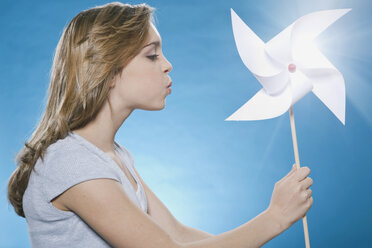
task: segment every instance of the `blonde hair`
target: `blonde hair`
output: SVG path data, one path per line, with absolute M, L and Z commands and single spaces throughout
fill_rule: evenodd
M 48 146 L 67 136 L 67 132 L 83 127 L 95 118 L 108 97 L 111 81 L 140 51 L 147 40 L 150 23 L 153 19 L 152 13 L 156 9 L 145 4 L 132 5 L 113 2 L 102 6 L 98 6 L 81 12 L 73 18 L 64 30 L 56 49 L 51 73 L 46 110 L 30 139 L 16 156 L 15 161 L 18 165 L 10 177 L 8 184 L 8 199 L 19 216 L 24 217 L 23 204 L 22 198 L 27 187 L 30 175 L 39 157 L 43 160 L 45 152 Z

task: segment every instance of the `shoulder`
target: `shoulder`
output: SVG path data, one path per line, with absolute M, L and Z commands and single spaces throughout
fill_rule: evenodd
M 50 174 L 71 173 L 75 170 L 83 169 L 83 167 L 88 165 L 92 166 L 92 162 L 98 163 L 96 156 L 88 150 L 74 141 L 71 137 L 67 136 L 63 139 L 58 140 L 52 144 L 46 149 L 43 160 L 40 166 L 40 170 L 45 174 L 46 173 Z
M 67 135 L 65 138 L 57 140 L 56 142 L 48 146 L 45 153 L 44 160 L 50 163 L 53 163 L 61 161 L 68 161 L 72 162 L 77 161 L 82 161 L 91 159 L 92 157 L 96 158 L 97 156 L 88 149 L 81 144 L 71 136 Z
M 65 138 L 57 141 L 48 147 L 45 154 L 43 162 L 39 164 L 39 169 L 43 176 L 44 190 L 45 190 L 49 201 L 69 188 L 84 181 L 100 178 L 111 178 L 121 183 L 120 173 L 111 166 L 103 157 L 79 143 L 70 136 L 66 136 Z
M 68 190 L 62 195 L 63 199 L 63 205 L 68 209 L 76 214 L 111 245 L 115 247 L 179 247 L 172 237 L 152 218 L 136 205 L 121 185 L 112 180 L 102 179 L 85 182 L 77 185 Z

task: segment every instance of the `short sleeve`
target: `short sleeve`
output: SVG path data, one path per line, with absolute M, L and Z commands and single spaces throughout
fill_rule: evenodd
M 47 152 L 43 164 L 43 189 L 48 201 L 49 202 L 56 197 L 68 189 L 75 185 L 85 181 L 100 178 L 107 178 L 115 180 L 121 183 L 120 174 L 108 164 L 106 160 L 82 146 L 77 145 L 68 147 L 64 146 L 55 147 Z

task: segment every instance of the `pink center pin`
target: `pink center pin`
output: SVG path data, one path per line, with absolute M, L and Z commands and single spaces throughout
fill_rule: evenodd
M 289 64 L 288 67 L 289 72 L 294 73 L 296 70 L 296 65 L 294 64 Z

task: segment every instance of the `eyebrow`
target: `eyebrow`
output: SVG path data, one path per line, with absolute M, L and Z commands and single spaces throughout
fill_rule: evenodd
M 159 47 L 160 45 L 160 41 L 154 41 L 148 44 L 143 47 L 144 48 L 151 45 L 155 45 L 155 47 Z

